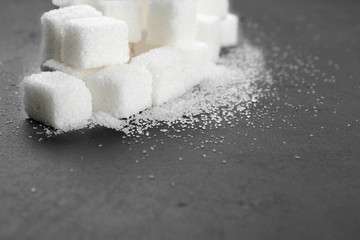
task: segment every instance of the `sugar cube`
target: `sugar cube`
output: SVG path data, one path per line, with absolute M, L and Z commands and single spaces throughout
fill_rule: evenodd
M 92 106 L 91 95 L 84 82 L 76 78 L 61 72 L 42 72 L 25 78 L 23 83 L 24 91 L 24 105 L 26 113 L 29 117 L 53 127 L 57 129 L 66 131 L 81 128 L 86 126 L 92 114 Z
M 52 0 L 53 5 L 60 7 L 66 7 L 74 5 L 90 5 L 94 7 L 97 7 L 97 4 L 98 0 Z
M 198 0 L 198 13 L 200 14 L 207 15 L 211 15 L 216 16 L 224 19 L 229 11 L 229 0 Z
M 75 6 L 67 7 L 50 11 L 43 14 L 41 18 L 42 30 L 42 45 L 41 49 L 42 53 L 42 62 L 45 62 L 46 60 L 53 59 L 60 61 L 61 59 L 62 38 L 63 28 L 65 22 L 71 19 L 76 19 L 88 17 L 100 17 L 103 15 L 101 13 L 91 6 L 82 5 L 80 6 Z
M 86 81 L 88 77 L 96 72 L 100 71 L 102 68 L 83 69 L 79 69 L 66 65 L 65 63 L 59 62 L 53 59 L 51 59 L 42 64 L 41 66 L 41 70 L 44 71 L 51 71 L 51 72 L 55 71 L 59 71 L 75 77 L 80 79 L 86 82 Z
M 196 18 L 197 10 L 197 0 L 150 0 L 148 8 L 147 45 L 162 46 L 167 45 L 177 47 L 185 47 L 190 45 L 196 40 L 197 24 Z
M 204 43 L 208 44 L 210 53 L 210 56 L 211 60 L 216 61 L 219 57 L 221 48 L 220 43 L 220 32 L 221 34 L 220 22 L 219 18 L 214 16 L 208 15 L 198 15 L 197 17 L 198 25 L 197 40 Z
M 149 71 L 143 68 L 127 64 L 116 65 L 108 67 L 97 73 L 96 73 L 88 78 L 87 85 L 92 94 L 93 102 L 93 107 L 95 112 L 104 112 L 109 113 L 118 118 L 127 118 L 139 112 L 144 110 L 152 105 L 151 93 L 152 91 L 152 77 Z
M 153 88 L 152 97 L 153 105 L 158 106 L 166 102 L 183 95 L 186 91 L 200 82 L 205 74 L 205 69 L 209 61 L 207 44 L 195 42 L 192 46 L 185 49 L 179 49 L 167 46 L 153 49 L 132 59 L 131 64 L 147 68 L 152 74 Z
M 186 92 L 185 80 L 185 76 L 183 71 L 184 67 L 184 58 L 180 51 L 172 47 L 165 46 L 165 47 L 158 48 L 151 50 L 132 59 L 131 64 L 134 65 L 146 68 L 151 72 L 152 76 L 152 85 L 153 89 L 152 94 L 152 101 L 155 106 L 161 105 L 166 102 L 170 100 L 178 97 L 182 95 Z
M 115 19 L 107 17 L 100 18 L 92 18 L 76 19 L 67 21 L 64 26 L 64 30 L 62 56 L 62 61 L 71 66 L 82 69 L 95 68 L 111 65 L 125 63 L 129 60 L 128 28 L 125 22 Z
M 222 20 L 220 24 L 221 26 L 221 45 L 224 47 L 229 47 L 236 46 L 238 43 L 239 29 L 239 18 L 237 15 L 233 14 L 228 14 L 226 18 Z
M 199 42 L 194 42 L 193 45 L 185 49 L 180 49 L 184 56 L 184 66 L 185 82 L 185 86 L 186 90 L 190 89 L 198 84 L 203 81 L 207 74 L 208 67 L 212 60 L 211 52 L 209 49 L 209 45 L 205 43 Z
M 106 16 L 116 18 L 123 21 L 127 23 L 129 31 L 129 42 L 133 43 L 140 42 L 142 38 L 142 7 L 139 2 L 133 1 L 129 1 L 122 0 L 124 1 L 104 1 L 99 3 L 99 8 L 102 13 Z

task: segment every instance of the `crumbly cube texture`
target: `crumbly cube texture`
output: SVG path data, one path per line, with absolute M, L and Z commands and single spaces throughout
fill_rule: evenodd
M 124 22 L 116 19 L 105 17 L 100 18 L 92 18 L 76 19 L 67 21 L 64 26 L 64 30 L 62 56 L 62 61 L 71 66 L 82 69 L 95 68 L 103 67 L 109 65 L 120 64 L 128 62 L 129 58 L 128 29 L 127 24 Z
M 62 8 L 54 10 L 44 13 L 41 18 L 42 32 L 42 44 L 41 48 L 42 56 L 42 63 L 50 59 L 54 59 L 60 61 L 61 59 L 62 40 L 63 28 L 65 22 L 71 19 L 75 19 L 91 17 L 100 17 L 102 16 L 101 12 L 90 6 L 82 5 L 80 6 L 74 6 Z
M 61 62 L 59 62 L 53 59 L 51 59 L 42 64 L 41 66 L 41 70 L 44 71 L 51 71 L 51 72 L 55 71 L 59 71 L 75 77 L 80 79 L 86 82 L 87 78 L 91 75 L 101 70 L 102 68 L 82 69 L 78 69 L 67 65 Z
M 91 95 L 84 82 L 76 78 L 61 72 L 42 72 L 25 78 L 23 83 L 24 91 L 24 105 L 27 115 L 31 118 L 44 123 L 57 129 L 66 131 L 85 127 L 88 123 L 88 121 L 92 115 L 92 106 Z
M 98 0 L 52 0 L 53 5 L 60 7 L 66 7 L 74 5 L 90 5 L 94 7 L 97 7 Z
M 155 46 L 163 46 L 167 45 L 181 48 L 184 47 L 189 46 L 196 40 L 197 24 L 196 18 L 197 8 L 196 0 L 151 0 L 148 7 L 147 44 Z
M 206 44 L 196 42 L 192 46 L 185 49 L 179 49 L 167 46 L 151 50 L 132 59 L 131 65 L 135 65 L 147 68 L 152 73 L 153 88 L 152 97 L 153 105 L 158 106 L 166 102 L 181 96 L 189 89 L 198 84 L 203 78 L 206 66 L 209 61 L 208 53 L 208 49 Z
M 142 7 L 139 2 L 133 1 L 128 1 L 125 0 L 121 1 L 104 1 L 99 3 L 99 8 L 102 13 L 106 16 L 118 19 L 123 21 L 127 23 L 129 31 L 129 42 L 133 43 L 140 42 L 142 38 Z
M 87 85 L 92 94 L 94 112 L 104 112 L 109 113 L 118 118 L 127 118 L 144 110 L 152 105 L 151 93 L 152 91 L 152 77 L 150 73 L 147 69 L 136 66 L 125 64 L 121 65 L 117 65 L 109 67 L 89 77 Z
M 237 15 L 233 14 L 228 14 L 226 18 L 225 19 L 221 21 L 221 45 L 224 47 L 232 47 L 237 45 L 239 40 L 238 41 L 239 35 L 239 18 Z
M 198 13 L 200 14 L 207 15 L 211 15 L 216 16 L 221 18 L 225 18 L 229 11 L 229 0 L 198 0 Z
M 215 61 L 219 59 L 221 47 L 220 44 L 220 36 L 221 32 L 220 21 L 218 17 L 206 15 L 198 15 L 197 18 L 198 24 L 197 41 L 199 41 L 208 44 L 209 48 L 210 60 Z

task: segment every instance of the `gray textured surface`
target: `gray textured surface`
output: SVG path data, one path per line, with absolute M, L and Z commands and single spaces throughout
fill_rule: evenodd
M 95 129 L 67 134 L 38 141 L 44 135 L 36 135 L 38 124 L 27 122 L 21 109 L 19 84 L 23 76 L 38 68 L 37 54 L 39 49 L 39 18 L 42 12 L 51 8 L 50 1 L 3 0 L 0 10 L 0 179 L 0 239 L 261 239 L 360 239 L 360 129 L 359 125 L 360 93 L 359 73 L 360 49 L 359 39 L 360 29 L 359 1 L 325 0 L 311 1 L 269 0 L 236 1 L 234 8 L 243 14 L 248 38 L 266 51 L 269 68 L 273 68 L 276 81 L 274 92 L 279 96 L 265 99 L 252 108 L 251 122 L 257 127 L 248 127 L 245 120 L 240 120 L 238 126 L 205 131 L 193 130 L 184 133 L 182 138 L 170 139 L 156 129 L 151 130 L 151 139 L 144 137 L 139 144 L 120 133 L 104 129 Z M 288 63 L 289 56 L 283 61 L 274 52 L 295 54 L 306 62 L 315 59 L 315 69 L 320 70 L 316 77 L 301 68 L 281 74 L 281 64 Z M 224 142 L 220 144 L 205 144 L 205 149 L 195 150 L 188 142 L 200 147 L 202 141 L 212 139 L 224 135 Z M 336 76 L 335 84 L 323 81 L 329 76 Z M 304 94 L 312 85 L 317 92 L 312 95 Z M 271 127 L 259 127 L 269 121 L 273 121 Z M 142 150 L 147 150 L 149 156 L 144 160 Z M 157 145 L 154 151 L 149 150 L 152 145 Z M 260 114 L 266 106 L 266 114 Z M 161 138 L 165 144 L 158 144 Z M 193 138 L 185 138 L 189 133 Z M 296 154 L 302 159 L 294 159 Z M 218 153 L 211 152 L 214 147 Z

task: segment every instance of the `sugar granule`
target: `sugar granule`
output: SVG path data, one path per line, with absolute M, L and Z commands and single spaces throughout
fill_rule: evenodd
M 236 113 L 245 110 L 248 105 L 257 102 L 257 99 L 266 93 L 266 87 L 272 83 L 270 73 L 266 70 L 264 58 L 262 51 L 248 43 L 245 43 L 241 46 L 228 50 L 228 53 L 224 54 L 217 64 L 212 65 L 205 80 L 191 91 L 180 97 L 165 104 L 148 109 L 126 120 L 122 120 L 114 118 L 108 114 L 102 112 L 94 114 L 91 120 L 93 126 L 102 126 L 122 131 L 128 135 L 144 134 L 147 129 L 162 125 L 172 126 L 179 123 L 183 128 L 194 128 L 194 126 L 201 122 L 201 128 L 206 129 L 206 126 L 213 125 L 221 125 L 222 122 L 227 122 L 236 117 Z

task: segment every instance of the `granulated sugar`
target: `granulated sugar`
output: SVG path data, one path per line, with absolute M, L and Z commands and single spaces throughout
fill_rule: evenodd
M 256 102 L 259 97 L 266 92 L 266 88 L 272 81 L 269 73 L 265 68 L 264 58 L 261 50 L 245 42 L 242 46 L 228 50 L 223 55 L 217 65 L 213 65 L 209 68 L 207 77 L 201 84 L 183 96 L 160 106 L 154 107 L 146 110 L 138 114 L 127 120 L 121 120 L 114 118 L 108 114 L 100 112 L 94 114 L 91 120 L 91 126 L 102 126 L 124 132 L 129 135 L 143 134 L 148 129 L 156 126 L 163 125 L 172 126 L 170 125 L 179 124 L 184 128 L 193 128 L 196 124 L 200 124 L 203 129 L 211 125 L 215 127 L 223 122 L 227 122 L 235 117 L 236 113 L 245 110 L 248 104 Z

